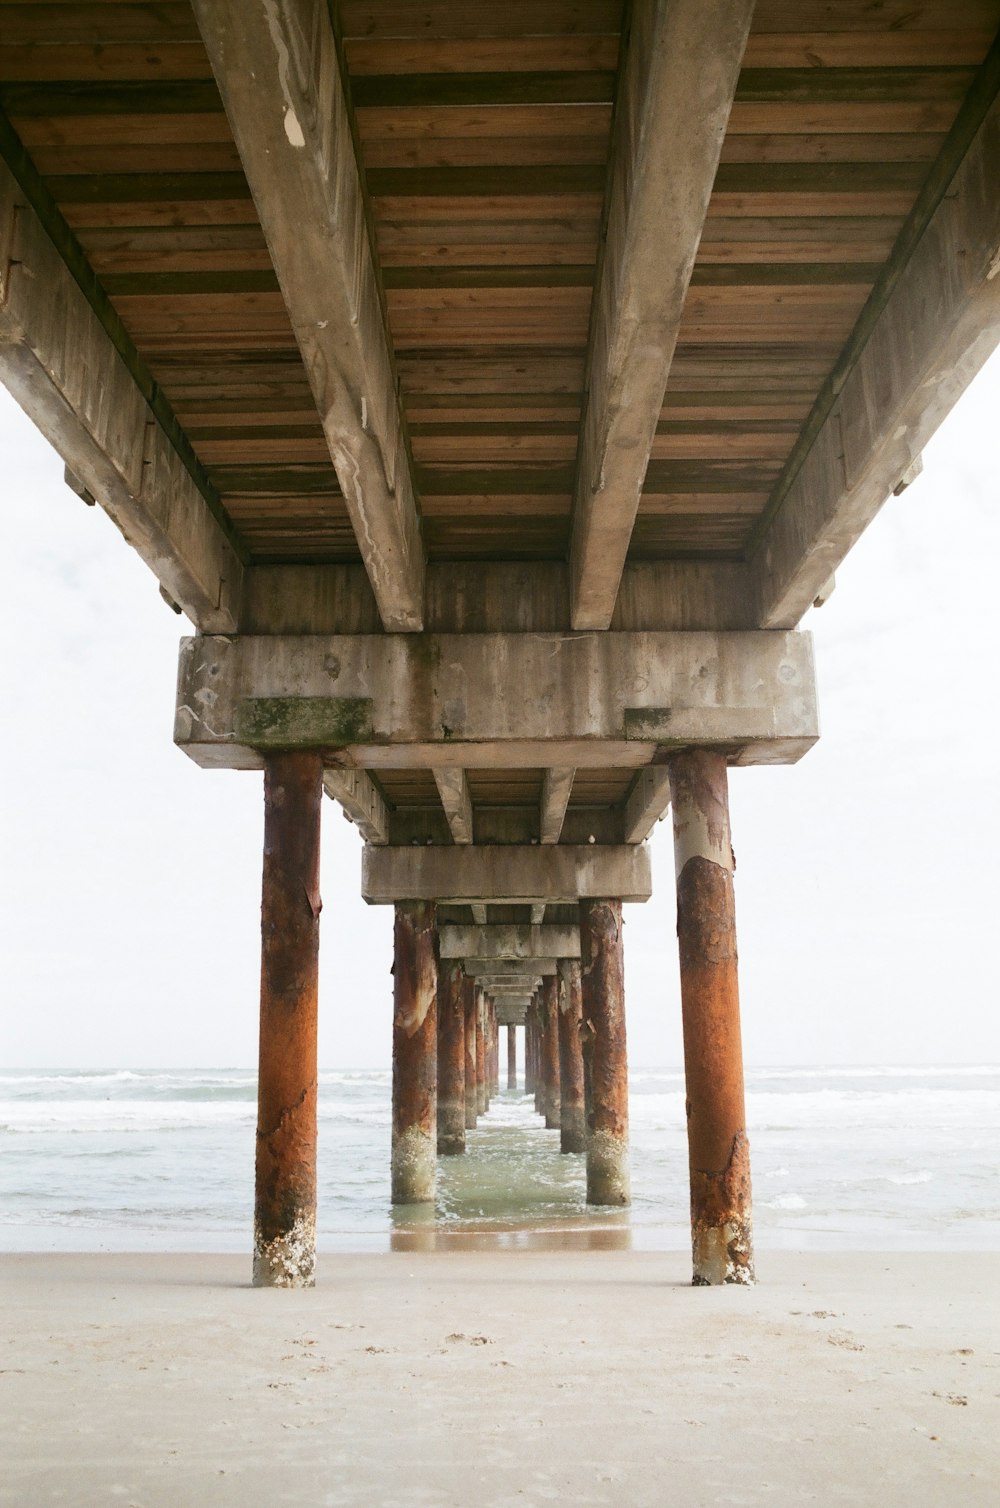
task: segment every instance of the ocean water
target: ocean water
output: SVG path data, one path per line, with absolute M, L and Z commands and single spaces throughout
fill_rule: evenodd
M 248 1249 L 252 1219 L 255 1079 L 249 1070 L 34 1072 L 0 1074 L 0 1250 L 160 1250 L 236 1251 Z M 748 1075 L 748 1125 L 752 1150 L 756 1241 L 759 1248 L 930 1249 L 1000 1249 L 1000 1068 L 812 1068 L 752 1070 Z M 560 1155 L 557 1132 L 546 1132 L 526 1096 L 502 1091 L 469 1139 L 466 1157 L 441 1160 L 437 1210 L 394 1215 L 388 1199 L 390 1074 L 382 1071 L 322 1072 L 319 1102 L 319 1249 L 366 1250 L 484 1241 L 521 1247 L 556 1237 L 568 1243 L 682 1250 L 688 1243 L 683 1077 L 677 1069 L 634 1072 L 630 1087 L 633 1204 L 628 1212 L 592 1210 L 585 1205 L 582 1158 Z

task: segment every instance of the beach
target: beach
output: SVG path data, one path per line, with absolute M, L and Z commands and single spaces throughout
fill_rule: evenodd
M 177 1254 L 25 1254 L 0 1256 L 0 1503 L 178 1508 L 182 1505 L 483 1505 L 488 1508 L 551 1503 L 609 1505 L 822 1504 L 993 1505 L 1000 1457 L 1000 1313 L 995 1298 L 996 1256 L 986 1253 L 769 1253 L 760 1258 L 756 1288 L 692 1289 L 684 1253 L 599 1250 L 499 1250 L 484 1242 L 479 1249 L 325 1255 L 314 1291 L 253 1291 L 247 1256 Z

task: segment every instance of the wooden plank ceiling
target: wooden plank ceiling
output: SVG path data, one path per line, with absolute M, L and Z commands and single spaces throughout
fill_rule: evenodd
M 340 18 L 429 559 L 566 557 L 574 464 L 624 6 L 621 0 L 343 1 Z M 998 0 L 938 0 L 925 4 L 759 0 L 631 544 L 630 558 L 742 558 L 819 388 L 842 348 L 1000 24 Z M 349 561 L 359 557 L 246 182 L 189 4 L 41 3 L 0 3 L 0 101 L 208 472 L 254 560 Z
M 627 7 L 623 0 L 342 0 L 337 11 L 429 561 L 566 559 L 592 295 L 597 276 L 614 104 Z M 758 0 L 629 551 L 629 559 L 744 559 L 808 417 L 927 178 L 1000 26 L 1000 0 Z M 0 3 L 0 105 L 208 474 L 251 562 L 349 562 L 361 559 L 243 170 L 189 3 Z M 476 807 L 539 807 L 541 770 L 469 777 Z M 629 772 L 589 771 L 573 787 L 578 824 L 626 799 Z M 381 783 L 391 806 L 433 809 L 439 800 L 432 775 L 386 773 Z

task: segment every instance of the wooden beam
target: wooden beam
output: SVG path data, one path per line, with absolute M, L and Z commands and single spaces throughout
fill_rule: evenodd
M 635 782 L 625 802 L 623 817 L 623 840 L 627 843 L 639 843 L 645 841 L 658 821 L 664 816 L 669 807 L 670 799 L 669 772 L 665 766 L 650 766 L 638 772 Z
M 432 770 L 454 843 L 459 844 L 469 844 L 473 842 L 473 822 L 472 805 L 467 776 L 464 769 L 451 767 L 436 767 Z
M 925 445 L 1000 340 L 1000 102 L 995 100 L 884 302 L 796 473 L 770 517 L 752 562 L 759 625 L 770 628 L 792 627 L 823 593 L 836 568 L 892 492 L 908 477 Z
M 288 0 L 279 6 L 264 0 L 194 0 L 194 9 L 228 115 L 323 424 L 328 446 L 386 630 L 419 631 L 423 620 L 424 557 L 408 449 L 399 403 L 372 239 L 339 54 L 326 0 Z
M 667 381 L 690 277 L 716 172 L 753 9 L 753 0 L 655 0 L 632 7 L 632 32 L 619 88 L 606 208 L 607 233 L 591 314 L 587 401 L 581 425 L 570 555 L 572 585 L 571 626 L 606 630 L 610 625 Z
M 329 797 L 339 802 L 344 812 L 357 827 L 366 841 L 375 844 L 386 844 L 389 840 L 389 812 L 381 794 L 365 771 L 351 768 L 326 770 L 324 777 L 324 790 Z
M 157 578 L 164 592 L 203 633 L 230 632 L 238 626 L 243 563 L 178 448 L 157 417 L 129 365 L 127 340 L 117 344 L 8 165 L 0 160 L 0 379 L 56 450 L 81 488 L 101 505 Z

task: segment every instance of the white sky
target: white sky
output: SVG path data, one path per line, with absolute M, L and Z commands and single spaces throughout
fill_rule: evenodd
M 841 569 L 832 601 L 805 624 L 815 633 L 823 738 L 794 769 L 734 771 L 731 779 L 745 1050 L 749 1064 L 1000 1062 L 996 856 L 999 849 L 996 574 L 1000 565 L 1000 360 L 993 360 L 925 453 L 925 473 L 900 499 L 892 499 Z M 12 1066 L 251 1066 L 256 1055 L 262 794 L 260 775 L 198 770 L 171 742 L 177 640 L 186 627 L 160 600 L 155 581 L 99 509 L 89 509 L 63 486 L 61 463 L 0 389 L 5 534 L 0 580 L 7 627 L 2 667 L 0 978 L 0 1062 Z M 391 908 L 367 908 L 359 898 L 360 846 L 356 831 L 326 802 L 324 837 L 320 1061 L 324 1067 L 388 1066 L 391 1034 Z M 652 839 L 655 899 L 626 911 L 628 1025 L 632 1066 L 681 1062 L 670 821 Z

